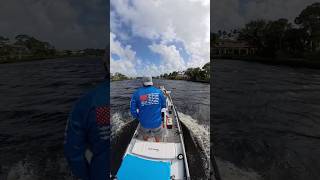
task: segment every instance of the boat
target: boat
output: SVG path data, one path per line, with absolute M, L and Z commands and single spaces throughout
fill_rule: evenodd
M 162 85 L 161 89 L 166 97 L 166 108 L 161 111 L 163 119 L 162 125 L 164 129 L 162 140 L 160 142 L 156 142 L 154 138 L 149 138 L 148 141 L 143 140 L 142 136 L 138 134 L 138 128 L 140 128 L 140 123 L 138 126 L 122 158 L 121 164 L 116 176 L 114 179 L 119 180 L 190 180 L 190 176 L 187 157 L 184 144 L 183 133 L 181 127 L 179 116 L 173 103 L 171 96 L 171 92 L 166 90 Z

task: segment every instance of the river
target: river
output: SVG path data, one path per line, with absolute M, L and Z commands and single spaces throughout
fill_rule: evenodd
M 105 73 L 102 62 L 99 58 L 67 58 L 65 59 L 54 59 L 20 63 L 4 64 L 0 64 L 0 108 L 0 139 L 1 143 L 0 150 L 0 179 L 6 179 L 7 175 L 9 180 L 56 180 L 71 179 L 68 167 L 63 156 L 63 148 L 64 132 L 68 115 L 73 105 L 78 98 L 94 87 L 103 80 Z
M 173 98 L 183 122 L 187 148 L 190 155 L 192 175 L 200 177 L 207 171 L 210 141 L 208 137 L 211 133 L 211 149 L 215 151 L 219 168 L 224 179 L 298 179 L 318 179 L 320 175 L 320 119 L 320 70 L 269 65 L 251 62 L 223 60 L 213 62 L 213 83 L 210 90 L 210 84 L 181 81 L 155 81 L 157 85 L 164 85 L 173 92 Z M 66 59 L 47 60 L 0 65 L 0 93 L 1 97 L 0 108 L 0 180 L 5 179 L 9 174 L 10 180 L 65 179 L 72 179 L 69 172 L 63 156 L 62 147 L 65 127 L 68 114 L 76 100 L 103 80 L 105 73 L 100 59 L 94 58 L 70 58 Z M 128 136 L 134 129 L 129 112 L 129 102 L 132 92 L 141 84 L 137 81 L 111 82 L 111 107 L 113 131 L 112 140 L 125 147 Z M 209 93 L 211 97 L 211 112 L 209 108 L 210 104 Z
M 284 66 L 268 65 L 252 62 L 229 60 L 216 60 L 213 64 L 213 73 L 214 77 L 211 91 L 212 113 L 211 124 L 212 148 L 215 152 L 216 156 L 224 161 L 231 162 L 242 169 L 255 172 L 260 175 L 250 179 L 284 180 L 282 179 L 301 180 L 314 180 L 319 179 L 320 173 L 320 71 L 316 69 L 300 68 L 295 68 Z M 227 163 L 218 163 L 222 172 L 222 176 L 227 177 L 230 172 L 228 168 L 222 167 Z
M 101 82 L 106 74 L 99 58 L 66 58 L 7 64 L 0 64 L 0 92 L 1 96 L 0 107 L 0 138 L 1 142 L 0 153 L 0 179 L 19 180 L 57 180 L 72 180 L 70 172 L 63 155 L 63 148 L 64 132 L 68 115 L 77 99 Z M 156 85 L 164 85 L 173 92 L 173 98 L 184 124 L 185 136 L 188 140 L 187 149 L 194 154 L 190 156 L 191 165 L 203 168 L 191 173 L 195 176 L 204 177 L 208 174 L 209 148 L 210 102 L 209 98 L 210 85 L 183 81 L 156 81 Z M 129 103 L 132 92 L 140 85 L 139 81 L 120 81 L 111 83 L 111 105 L 113 137 L 123 137 L 123 141 L 118 141 L 122 148 L 128 146 L 125 142 L 130 136 L 124 132 L 134 130 L 134 126 L 130 126 Z M 200 161 L 200 165 L 195 164 Z

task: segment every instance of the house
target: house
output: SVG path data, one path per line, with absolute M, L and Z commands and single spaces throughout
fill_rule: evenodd
M 251 56 L 256 54 L 257 48 L 248 44 L 248 43 L 241 41 L 232 40 L 228 39 L 223 39 L 225 40 L 220 40 L 211 47 L 211 52 L 214 57 L 223 57 L 242 56 Z
M 180 79 L 184 79 L 188 77 L 185 75 L 185 71 L 178 71 L 178 74 L 177 72 L 176 78 Z

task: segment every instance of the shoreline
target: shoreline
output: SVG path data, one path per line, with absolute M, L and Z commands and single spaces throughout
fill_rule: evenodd
M 75 56 L 55 56 L 39 57 L 26 57 L 19 59 L 15 59 L 17 58 L 10 59 L 0 60 L 0 64 L 8 64 L 19 63 L 28 62 L 37 61 L 53 59 L 71 58 L 82 58 L 80 57 L 87 58 L 85 57 L 90 58 L 97 57 L 97 58 L 101 57 L 101 58 L 104 56 L 96 56 L 92 55 L 84 56 L 79 56 L 73 55 Z
M 159 78 L 159 80 L 170 80 L 181 81 L 185 81 L 194 82 L 201 83 L 210 84 L 210 80 L 208 81 L 201 80 L 195 81 L 191 80 L 179 79 L 163 79 Z
M 320 59 L 319 61 L 315 60 L 310 60 L 302 58 L 276 58 L 256 57 L 239 57 L 235 56 L 233 57 L 213 57 L 212 59 L 213 61 L 218 60 L 237 60 L 250 62 L 254 62 L 266 64 L 271 65 L 280 65 L 292 67 L 302 67 L 316 69 L 320 69 Z
M 159 78 L 155 78 L 153 79 L 162 80 L 166 80 L 179 81 L 183 81 L 194 82 L 201 83 L 210 84 L 210 81 L 193 81 L 189 80 L 177 79 L 159 79 L 161 78 L 157 79 Z M 136 80 L 134 79 L 125 79 L 123 80 L 111 80 L 111 82 L 121 81 L 130 80 Z

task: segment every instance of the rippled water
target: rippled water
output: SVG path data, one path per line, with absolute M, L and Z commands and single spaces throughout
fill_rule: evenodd
M 210 139 L 209 131 L 210 125 L 210 85 L 208 84 L 184 81 L 164 80 L 154 80 L 155 86 L 159 87 L 160 85 L 164 85 L 167 89 L 172 91 L 172 96 L 175 106 L 176 106 L 183 124 L 183 129 L 186 146 L 186 153 L 187 151 L 191 177 L 194 179 L 208 179 L 209 175 Z M 111 105 L 112 123 L 113 125 L 112 130 L 113 134 L 112 143 L 113 150 L 112 155 L 113 159 L 112 162 L 114 163 L 112 169 L 114 175 L 116 173 L 121 161 L 121 158 L 127 146 L 136 127 L 137 122 L 132 121 L 129 110 L 130 106 L 130 99 L 134 91 L 141 86 L 141 82 L 138 80 L 131 80 L 127 81 L 117 81 L 111 83 Z
M 0 71 L 0 139 L 1 143 L 0 150 L 0 179 L 5 179 L 9 173 L 9 179 L 18 179 L 22 180 L 29 179 L 66 179 L 70 178 L 69 172 L 63 156 L 63 146 L 64 131 L 68 114 L 74 103 L 80 96 L 96 86 L 96 84 L 102 81 L 105 75 L 101 60 L 98 58 L 72 58 L 68 59 L 63 59 L 36 61 L 32 62 L 8 64 L 0 64 Z
M 103 80 L 105 73 L 99 58 L 71 58 L 67 59 L 48 60 L 0 65 L 0 93 L 1 97 L 0 106 L 0 138 L 1 142 L 0 153 L 0 179 L 21 180 L 64 179 L 72 179 L 67 165 L 63 156 L 63 143 L 64 133 L 67 117 L 75 101 Z M 205 84 L 179 81 L 159 81 L 158 85 L 162 84 L 174 91 L 173 96 L 182 120 L 189 128 L 184 127 L 185 137 L 198 144 L 187 143 L 187 148 L 194 153 L 190 157 L 191 164 L 201 163 L 196 167 L 201 169 L 192 173 L 198 177 L 204 177 L 207 170 L 209 142 L 209 85 Z M 134 81 L 113 82 L 111 94 L 113 124 L 119 124 L 113 127 L 115 136 L 121 143 L 122 147 L 128 146 L 123 142 L 129 139 L 128 132 L 135 130 L 134 123 L 128 123 L 130 119 L 129 112 L 129 102 L 131 94 L 139 83 Z
M 210 126 L 210 99 L 209 97 L 210 85 L 205 83 L 200 83 L 185 81 L 166 80 L 162 80 L 154 79 L 154 85 L 158 87 L 162 85 L 166 87 L 167 89 L 172 91 L 172 95 L 173 99 L 178 111 L 192 116 L 200 124 L 206 126 Z M 111 83 L 111 95 L 110 93 L 111 101 L 111 109 L 112 113 L 121 112 L 122 114 L 126 112 L 126 118 L 130 118 L 129 111 L 130 104 L 130 99 L 133 93 L 137 88 L 141 86 L 141 82 L 138 80 L 129 80 L 127 81 L 116 81 Z
M 260 174 L 263 179 L 281 180 L 286 179 L 309 180 L 314 180 L 319 179 L 320 175 L 320 132 L 320 71 L 315 69 L 301 68 L 294 68 L 283 66 L 274 66 L 250 62 L 227 60 L 218 60 L 213 63 L 213 72 L 214 76 L 211 93 L 212 105 L 212 111 L 211 130 L 213 146 L 216 155 L 224 160 L 231 162 L 244 169 L 250 169 L 255 171 Z
M 184 131 L 188 140 L 187 147 L 192 154 L 189 161 L 206 163 L 206 160 L 198 159 L 208 156 L 210 113 L 209 107 L 210 103 L 208 95 L 211 94 L 212 105 L 211 114 L 211 130 L 213 146 L 216 153 L 220 170 L 223 177 L 233 177 L 233 179 L 318 179 L 320 175 L 320 107 L 320 70 L 266 65 L 257 63 L 226 60 L 220 60 L 213 63 L 214 83 L 209 93 L 210 86 L 206 84 L 181 81 L 158 81 L 158 85 L 163 84 L 173 91 L 173 98 L 184 124 Z M 104 78 L 104 70 L 99 59 L 72 58 L 68 59 L 49 60 L 0 65 L 0 142 L 0 179 L 5 179 L 9 173 L 10 179 L 70 179 L 69 171 L 62 154 L 62 145 L 66 120 L 73 103 L 83 94 L 87 92 Z M 135 81 L 111 82 L 112 119 L 115 119 L 114 138 L 122 147 L 126 147 L 125 141 L 135 125 L 130 122 L 129 109 L 130 96 L 139 83 Z M 198 176 L 202 176 L 204 171 L 192 172 Z M 207 168 L 204 163 L 202 168 Z

